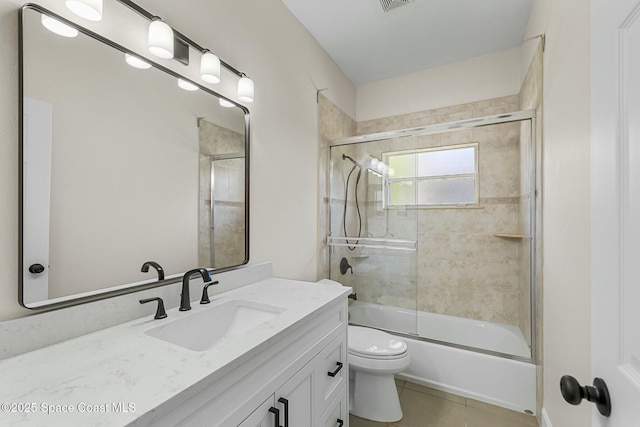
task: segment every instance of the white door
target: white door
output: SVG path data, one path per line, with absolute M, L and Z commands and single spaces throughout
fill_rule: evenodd
M 592 218 L 592 375 L 606 381 L 611 397 L 612 409 L 610 418 L 603 417 L 593 408 L 593 426 L 623 427 L 640 427 L 640 202 L 640 0 L 592 0 L 592 146 L 592 188 L 591 214 Z
M 51 173 L 52 131 L 52 122 L 53 106 L 49 103 L 25 97 L 23 103 L 23 179 L 24 187 L 30 189 L 25 194 L 23 202 L 23 269 L 22 273 L 23 283 L 23 291 L 22 302 L 27 305 L 48 299 L 49 242 Z

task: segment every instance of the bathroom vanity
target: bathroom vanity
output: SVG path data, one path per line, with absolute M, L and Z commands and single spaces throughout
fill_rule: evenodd
M 88 426 L 111 425 L 152 426 L 340 426 L 348 424 L 347 297 L 351 289 L 329 281 L 315 283 L 270 278 L 215 295 L 207 306 L 192 302 L 193 309 L 187 312 L 170 309 L 166 319 L 156 320 L 148 316 L 7 359 L 0 362 L 0 404 L 0 425 L 59 426 L 79 425 Z

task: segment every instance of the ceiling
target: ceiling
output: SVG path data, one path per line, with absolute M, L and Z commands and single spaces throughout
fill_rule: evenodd
M 475 57 L 520 45 L 523 39 L 533 0 L 381 0 L 387 3 L 408 3 L 384 12 L 380 0 L 281 0 L 291 11 L 333 59 L 354 84 L 360 85 Z

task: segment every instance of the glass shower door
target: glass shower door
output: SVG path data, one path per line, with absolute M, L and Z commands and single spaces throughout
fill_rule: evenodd
M 416 335 L 417 283 L 417 215 L 414 209 L 389 207 L 387 188 L 389 179 L 396 171 L 382 160 L 385 152 L 400 148 L 413 148 L 416 142 L 416 137 L 405 137 L 364 143 L 332 146 L 330 150 L 330 234 L 328 238 L 330 254 L 330 278 L 352 288 L 357 300 L 350 304 L 350 323 L 410 335 Z

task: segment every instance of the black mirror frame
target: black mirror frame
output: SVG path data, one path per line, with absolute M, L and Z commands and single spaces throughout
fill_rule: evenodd
M 24 143 L 23 115 L 24 109 L 24 15 L 26 10 L 32 10 L 50 16 L 88 36 L 126 54 L 137 54 L 127 48 L 58 15 L 37 4 L 27 3 L 20 8 L 19 13 L 19 138 L 20 142 L 19 155 L 19 248 L 18 252 L 19 280 L 18 299 L 21 306 L 31 310 L 45 311 L 63 308 L 127 294 L 180 282 L 182 277 L 176 277 L 164 280 L 135 285 L 128 288 L 101 292 L 88 296 L 76 297 L 70 296 L 63 301 L 47 304 L 43 304 L 36 307 L 28 307 L 24 301 L 23 286 L 23 272 L 26 267 L 23 258 L 23 249 L 24 179 L 23 175 Z M 241 268 L 246 265 L 249 261 L 250 200 L 250 113 L 248 108 L 161 65 L 149 59 L 144 59 L 154 67 L 176 78 L 184 79 L 197 86 L 202 91 L 231 103 L 242 110 L 244 114 L 245 134 L 245 193 L 244 197 L 245 209 L 245 233 L 244 237 L 245 249 L 245 257 L 241 264 L 217 269 L 209 268 L 208 270 L 212 275 Z

